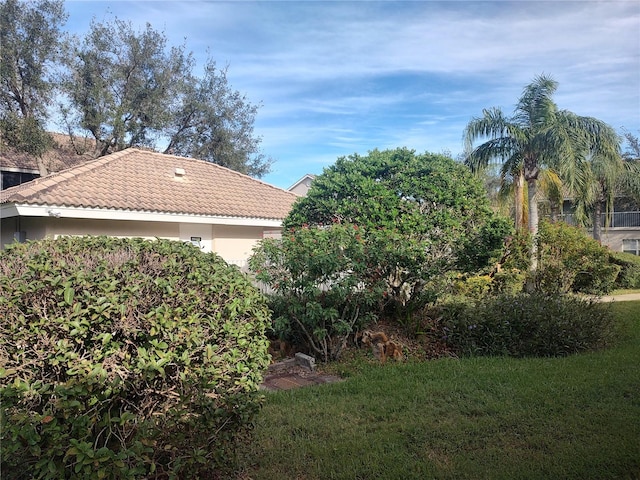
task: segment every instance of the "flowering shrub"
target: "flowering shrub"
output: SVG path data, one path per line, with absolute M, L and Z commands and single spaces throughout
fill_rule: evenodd
M 239 271 L 212 254 L 204 254 L 192 246 L 178 242 L 90 237 L 57 239 L 15 245 L 0 254 L 0 374 L 2 478 L 78 479 L 207 478 L 228 464 L 234 443 L 251 422 L 260 405 L 259 385 L 269 361 L 265 331 L 270 317 L 264 298 Z
M 466 300 L 462 302 L 453 299 L 439 307 L 442 320 L 443 334 L 448 345 L 462 355 L 506 355 L 518 357 L 529 356 L 560 356 L 597 348 L 605 345 L 614 332 L 613 316 L 609 305 L 571 296 L 551 296 L 540 294 L 501 295 L 481 301 Z

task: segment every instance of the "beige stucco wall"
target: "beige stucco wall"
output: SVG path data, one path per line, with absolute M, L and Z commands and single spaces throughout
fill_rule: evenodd
M 246 261 L 252 253 L 252 249 L 263 236 L 264 229 L 259 227 L 223 226 L 217 225 L 213 227 L 213 250 L 228 262 L 242 267 L 246 267 Z
M 244 267 L 253 248 L 266 232 L 268 236 L 273 236 L 280 229 L 248 226 L 234 226 L 203 224 L 156 222 L 105 220 L 39 217 L 23 217 L 19 219 L 15 218 L 2 219 L 1 240 L 3 246 L 14 241 L 14 233 L 19 229 L 26 232 L 26 240 L 33 240 L 49 237 L 54 238 L 60 235 L 105 235 L 117 237 L 139 237 L 151 239 L 158 238 L 186 241 L 199 238 L 202 250 L 206 252 L 214 251 L 228 262 Z
M 177 223 L 148 222 L 109 220 L 79 219 L 63 218 L 47 218 L 39 220 L 46 220 L 46 236 L 53 237 L 60 235 L 105 235 L 117 237 L 122 237 L 161 238 L 179 240 L 179 227 Z
M 14 234 L 18 229 L 16 225 L 16 219 L 12 218 L 5 219 L 0 219 L 0 247 L 4 248 L 4 246 L 13 242 Z
M 0 236 L 1 240 L 0 247 L 4 248 L 5 244 L 11 244 L 14 240 L 14 234 L 17 232 L 25 232 L 26 236 L 26 240 L 35 240 L 43 238 L 46 236 L 46 223 L 42 221 L 43 219 L 28 217 L 23 217 L 21 218 L 15 217 L 1 219 L 0 228 Z
M 608 246 L 611 250 L 620 252 L 623 248 L 623 239 L 640 239 L 640 229 L 638 228 L 633 229 L 611 228 L 602 232 L 602 244 Z

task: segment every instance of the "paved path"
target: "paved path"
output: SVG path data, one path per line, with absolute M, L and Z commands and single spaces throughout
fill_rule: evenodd
M 634 294 L 629 294 L 610 296 L 605 296 L 601 297 L 602 302 L 603 301 L 635 301 L 640 300 L 640 293 L 632 293 Z

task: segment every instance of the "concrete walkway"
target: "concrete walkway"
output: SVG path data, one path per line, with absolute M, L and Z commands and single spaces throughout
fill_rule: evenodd
M 636 301 L 640 300 L 640 293 L 632 293 L 634 294 L 629 294 L 610 296 L 605 296 L 601 297 L 601 300 L 605 302 L 618 301 Z

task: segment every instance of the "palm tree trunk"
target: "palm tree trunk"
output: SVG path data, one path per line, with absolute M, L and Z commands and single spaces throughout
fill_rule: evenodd
M 539 220 L 537 200 L 536 196 L 537 190 L 537 179 L 530 179 L 527 181 L 528 193 L 528 197 L 529 219 L 528 223 L 529 231 L 532 236 L 536 235 L 538 231 L 538 226 Z
M 593 231 L 593 238 L 601 243 L 602 239 L 602 226 L 601 222 L 602 210 L 602 204 L 599 200 L 595 202 L 592 213 Z
M 515 225 L 517 231 L 524 231 L 526 227 L 524 216 L 524 172 L 520 171 L 516 178 L 514 180 L 515 184 L 514 187 L 514 191 Z
M 538 251 L 537 246 L 537 237 L 539 219 L 538 216 L 538 210 L 536 194 L 537 192 L 537 178 L 527 179 L 527 183 L 529 222 L 528 220 L 529 231 L 532 240 L 531 257 L 530 269 L 533 273 L 537 268 L 537 255 Z

